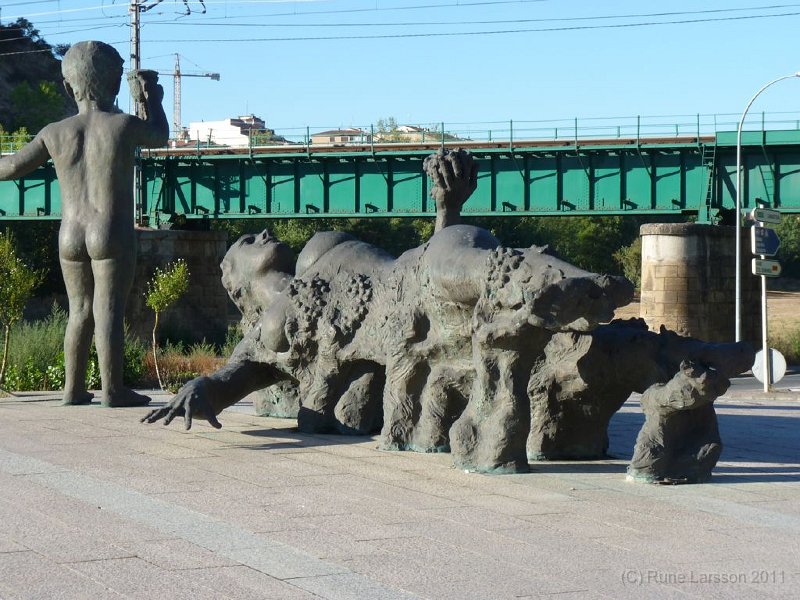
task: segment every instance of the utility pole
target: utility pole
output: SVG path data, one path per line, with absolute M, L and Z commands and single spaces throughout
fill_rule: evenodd
M 130 59 L 130 69 L 135 71 L 141 68 L 140 30 L 140 17 L 142 10 L 139 0 L 131 0 L 129 10 L 131 18 Z M 134 114 L 141 117 L 141 108 L 138 99 L 134 97 Z
M 182 126 L 181 119 L 181 81 L 180 58 L 179 54 L 175 52 L 174 88 L 173 109 L 173 123 L 174 135 L 176 140 L 180 139 Z
M 141 66 L 140 31 L 140 17 L 142 8 L 140 4 L 139 0 L 130 0 L 130 5 L 129 9 L 131 20 L 130 63 L 130 69 L 137 72 Z M 143 188 L 142 173 L 137 150 L 137 159 L 134 166 L 133 181 L 134 220 L 135 224 L 142 224 L 142 214 L 141 193 Z M 133 97 L 133 102 L 134 114 L 139 117 L 143 116 L 143 108 L 137 97 Z
M 137 71 L 141 69 L 141 41 L 140 37 L 141 23 L 141 15 L 159 4 L 164 0 L 150 0 L 150 5 L 145 5 L 145 0 L 130 0 L 129 8 L 130 18 L 130 70 Z M 136 223 L 142 223 L 143 218 L 141 201 L 143 186 L 143 182 L 141 168 L 137 161 L 134 174 L 134 211 Z M 180 81 L 181 75 L 179 63 L 176 54 L 176 68 L 175 72 L 176 94 L 174 109 L 178 115 L 176 127 L 180 128 L 179 118 L 180 88 Z M 146 117 L 145 110 L 138 98 L 133 98 L 134 104 L 134 114 L 142 119 Z M 187 16 L 192 12 L 189 7 L 188 0 L 184 0 Z M 219 80 L 219 74 L 202 74 L 213 79 Z M 206 12 L 204 1 L 199 0 L 202 7 L 202 13 Z

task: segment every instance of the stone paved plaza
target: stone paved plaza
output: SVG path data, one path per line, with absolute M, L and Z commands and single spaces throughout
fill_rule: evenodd
M 363 599 L 644 598 L 798 598 L 800 591 L 800 402 L 795 392 L 771 396 L 748 391 L 724 396 L 717 404 L 725 450 L 712 484 L 670 487 L 626 483 L 625 466 L 643 418 L 634 397 L 612 421 L 611 452 L 621 459 L 589 463 L 539 463 L 526 475 L 484 476 L 453 469 L 448 455 L 379 452 L 375 439 L 298 434 L 290 421 L 254 417 L 246 403 L 222 414 L 223 430 L 217 431 L 199 422 L 187 433 L 178 421 L 169 427 L 137 423 L 147 409 L 105 409 L 98 406 L 58 408 L 56 394 L 0 398 L 0 597 L 4 599 L 106 598 L 179 599 Z M 155 394 L 156 405 L 169 397 Z

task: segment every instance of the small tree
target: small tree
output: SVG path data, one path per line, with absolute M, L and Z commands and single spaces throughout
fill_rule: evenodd
M 153 278 L 149 281 L 146 296 L 146 304 L 155 312 L 155 319 L 152 334 L 152 347 L 155 370 L 160 388 L 165 390 L 160 373 L 158 362 L 157 330 L 159 323 L 159 315 L 181 297 L 188 289 L 190 273 L 184 260 L 180 259 L 174 263 L 170 263 L 164 270 L 156 268 Z
M 404 141 L 404 137 L 403 133 L 399 131 L 399 125 L 394 117 L 389 117 L 387 118 L 381 118 L 377 120 L 375 132 L 376 141 L 385 142 L 400 142 Z
M 8 356 L 10 332 L 13 324 L 22 319 L 24 307 L 33 295 L 33 291 L 42 283 L 44 272 L 29 268 L 17 255 L 13 237 L 10 232 L 0 233 L 0 324 L 3 328 L 3 343 L 2 360 L 0 364 L 0 385 L 2 385 L 6 372 Z

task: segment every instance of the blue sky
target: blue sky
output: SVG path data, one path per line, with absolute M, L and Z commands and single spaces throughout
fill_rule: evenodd
M 728 113 L 733 122 L 757 89 L 773 78 L 800 70 L 800 3 L 752 1 L 502 0 L 205 0 L 205 15 L 199 0 L 187 0 L 192 14 L 184 15 L 184 0 L 164 0 L 142 15 L 142 66 L 170 72 L 176 51 L 181 54 L 183 71 L 218 71 L 222 79 L 183 78 L 183 123 L 254 113 L 275 129 L 310 126 L 314 129 L 367 124 L 392 115 L 401 123 L 464 123 L 608 117 Z M 128 0 L 2 0 L 2 23 L 21 15 L 29 19 L 52 45 L 96 38 L 114 44 L 124 57 L 129 56 Z M 791 118 L 800 118 L 800 78 L 778 83 L 762 95 L 751 110 L 794 113 Z M 165 107 L 171 115 L 172 77 L 164 75 Z M 360 36 L 416 36 L 364 39 Z

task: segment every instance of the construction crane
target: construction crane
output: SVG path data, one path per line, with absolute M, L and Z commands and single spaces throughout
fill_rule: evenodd
M 162 75 L 172 75 L 174 80 L 173 126 L 176 141 L 181 137 L 182 128 L 181 115 L 181 81 L 182 77 L 206 77 L 216 81 L 220 81 L 220 74 L 207 72 L 182 72 L 180 66 L 180 55 L 175 52 L 175 66 L 174 71 L 170 73 L 164 72 L 158 72 Z

